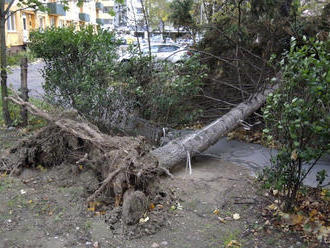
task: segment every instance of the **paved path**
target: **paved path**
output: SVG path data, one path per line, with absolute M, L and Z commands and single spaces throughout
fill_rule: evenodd
M 28 66 L 28 81 L 29 95 L 32 96 L 37 97 L 41 97 L 44 93 L 42 86 L 44 82 L 44 80 L 41 74 L 41 70 L 44 66 L 44 63 L 40 62 L 33 62 L 35 63 L 30 63 Z M 20 73 L 21 71 L 19 66 L 12 68 L 8 75 L 8 80 L 7 80 L 9 88 L 10 87 L 12 87 L 17 90 L 20 88 L 21 81 L 20 77 Z
M 257 174 L 263 168 L 270 165 L 270 160 L 272 154 L 273 156 L 276 152 L 275 150 L 271 150 L 260 145 L 256 144 L 252 144 L 241 142 L 236 140 L 232 140 L 228 141 L 226 138 L 222 138 L 214 145 L 209 148 L 205 153 L 208 154 L 213 154 L 220 157 L 222 160 L 245 166 L 251 169 L 252 174 Z M 318 171 L 322 170 L 326 170 L 329 177 L 325 180 L 324 184 L 330 183 L 330 154 L 327 154 L 320 159 L 315 166 L 311 171 L 304 181 L 305 184 L 312 186 L 317 186 L 316 175 Z M 310 167 L 305 164 L 304 169 L 306 170 Z

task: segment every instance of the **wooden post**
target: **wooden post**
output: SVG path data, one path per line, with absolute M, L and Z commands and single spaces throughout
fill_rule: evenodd
M 20 67 L 21 65 L 21 90 L 20 88 L 21 94 L 21 98 L 26 102 L 28 102 L 28 92 L 27 81 L 27 77 L 28 59 L 27 58 L 23 58 L 22 57 Z M 28 125 L 28 116 L 26 107 L 22 106 L 21 112 L 22 126 L 24 127 Z

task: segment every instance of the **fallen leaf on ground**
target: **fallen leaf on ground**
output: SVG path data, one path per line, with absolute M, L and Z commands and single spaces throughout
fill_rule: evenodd
M 91 201 L 93 202 L 89 202 L 88 205 L 88 211 L 90 211 L 95 212 L 96 208 L 97 207 L 101 205 L 101 203 L 97 201 Z
M 275 196 L 277 196 L 279 192 L 278 190 L 272 190 L 272 194 Z
M 225 224 L 226 223 L 225 219 L 224 219 L 220 217 L 218 217 L 219 221 Z
M 219 209 L 215 209 L 213 212 L 213 214 L 214 214 L 218 215 L 220 213 Z
M 149 219 L 149 217 L 147 216 L 145 217 L 140 219 L 139 222 L 140 223 L 146 223 Z
M 239 243 L 239 242 L 235 240 L 231 240 L 227 245 L 226 247 L 229 248 L 234 248 L 241 247 L 241 243 Z
M 266 208 L 270 210 L 277 210 L 278 209 L 277 205 L 273 204 L 270 205 L 266 207 Z
M 299 225 L 303 224 L 303 223 L 305 219 L 305 217 L 301 215 L 297 214 L 298 215 L 291 215 L 291 219 L 292 221 L 291 225 Z
M 240 215 L 238 213 L 234 213 L 236 214 L 233 214 L 233 219 L 235 220 L 239 220 L 240 219 Z

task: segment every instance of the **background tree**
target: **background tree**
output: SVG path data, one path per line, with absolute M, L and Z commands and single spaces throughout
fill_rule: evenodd
M 168 21 L 169 21 L 170 9 L 170 2 L 166 0 L 149 0 L 150 4 L 148 5 L 150 6 L 149 13 L 150 19 L 150 23 L 154 30 L 155 29 L 160 28 L 160 32 L 164 35 L 165 31 L 165 26 Z
M 1 81 L 1 90 L 2 108 L 2 112 L 5 123 L 9 127 L 12 123 L 8 107 L 8 102 L 5 98 L 8 96 L 7 81 L 7 50 L 6 43 L 5 26 L 6 22 L 10 16 L 16 12 L 29 8 L 31 8 L 35 10 L 46 11 L 47 9 L 42 1 L 36 0 L 19 0 L 16 4 L 18 8 L 14 11 L 10 11 L 11 8 L 16 0 L 5 1 L 7 0 L 0 0 L 0 55 L 1 61 L 0 59 Z M 62 3 L 67 5 L 67 0 L 63 0 Z M 7 6 L 5 7 L 6 2 Z
M 194 6 L 194 1 L 192 0 L 174 0 L 170 5 L 171 14 L 169 17 L 175 27 L 179 29 L 179 28 L 183 28 L 185 31 L 189 32 L 195 43 L 196 33 L 197 35 L 198 30 L 198 26 L 193 16 Z

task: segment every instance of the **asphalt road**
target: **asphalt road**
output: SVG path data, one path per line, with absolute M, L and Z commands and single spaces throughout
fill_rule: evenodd
M 229 141 L 225 138 L 221 138 L 217 143 L 210 147 L 208 149 L 205 153 L 208 154 L 212 154 L 217 156 L 223 160 L 227 161 L 247 167 L 251 169 L 252 174 L 256 175 L 265 167 L 270 165 L 270 160 L 272 155 L 275 155 L 277 151 L 269 149 L 257 144 L 251 144 L 242 142 L 235 140 L 231 140 Z M 324 169 L 327 173 L 330 176 L 330 154 L 326 154 L 319 160 L 304 181 L 304 184 L 311 186 L 317 186 L 316 177 L 317 172 Z M 328 176 L 323 184 L 330 184 L 330 178 Z M 303 166 L 306 171 L 310 168 L 307 164 Z
M 35 63 L 30 63 L 28 66 L 28 83 L 29 95 L 35 97 L 42 97 L 44 93 L 42 86 L 44 82 L 44 80 L 41 74 L 41 70 L 44 66 L 45 65 L 41 62 L 33 62 Z M 8 74 L 8 76 L 7 85 L 17 90 L 20 88 L 21 82 L 20 75 L 21 71 L 19 66 L 17 67 L 13 67 Z

